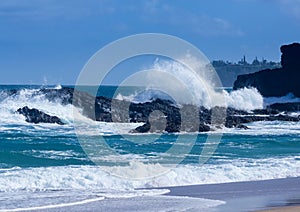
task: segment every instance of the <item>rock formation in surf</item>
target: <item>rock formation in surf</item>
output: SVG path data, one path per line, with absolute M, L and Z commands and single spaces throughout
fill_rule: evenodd
M 139 103 L 122 100 L 113 99 L 101 96 L 93 97 L 87 93 L 80 91 L 76 91 L 72 88 L 63 87 L 62 89 L 42 89 L 35 94 L 38 95 L 43 94 L 50 101 L 59 102 L 64 105 L 73 103 L 75 107 L 81 108 L 82 114 L 92 120 L 105 122 L 134 123 L 145 123 L 130 132 L 134 133 L 157 132 L 204 132 L 214 130 L 222 127 L 248 129 L 244 124 L 256 121 L 273 121 L 277 120 L 284 121 L 299 121 L 299 117 L 291 116 L 287 114 L 282 115 L 282 112 L 291 111 L 299 111 L 300 104 L 295 103 L 290 105 L 284 106 L 275 104 L 271 105 L 265 109 L 255 110 L 250 112 L 239 110 L 233 108 L 215 107 L 208 109 L 202 106 L 188 105 L 176 105 L 169 100 L 159 99 L 153 99 L 149 102 Z M 29 109 L 28 107 L 18 108 L 17 112 L 24 115 L 27 121 L 33 123 L 51 123 L 64 124 L 58 117 L 49 115 L 42 112 L 37 109 Z M 76 92 L 76 98 L 74 98 L 74 92 Z
M 281 57 L 281 64 L 282 68 L 272 69 L 273 70 L 268 69 L 257 72 L 251 74 L 239 75 L 234 83 L 234 90 L 239 89 L 245 87 L 256 87 L 261 94 L 265 97 L 278 97 L 287 95 L 288 93 L 292 93 L 296 96 L 300 97 L 300 84 L 299 80 L 300 72 L 300 43 L 294 43 L 289 45 L 283 45 L 280 49 L 282 54 Z
M 26 117 L 26 121 L 30 123 L 36 123 L 34 124 L 41 123 L 53 123 L 61 125 L 65 125 L 64 124 L 61 120 L 61 119 L 56 116 L 51 116 L 43 112 L 36 109 L 35 108 L 31 109 L 26 106 L 22 108 L 19 108 L 17 111 L 18 113 L 23 115 Z

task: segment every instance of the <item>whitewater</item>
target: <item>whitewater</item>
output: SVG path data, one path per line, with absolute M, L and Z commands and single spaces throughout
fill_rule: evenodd
M 168 210 L 209 209 L 225 203 L 219 200 L 203 199 L 188 197 L 167 197 L 169 190 L 163 187 L 202 184 L 207 184 L 274 179 L 300 176 L 300 123 L 276 121 L 270 122 L 263 121 L 246 124 L 249 130 L 222 127 L 206 133 L 157 133 L 133 134 L 129 132 L 144 123 L 110 123 L 93 121 L 82 114 L 82 109 L 63 101 L 63 96 L 52 99 L 47 98 L 44 91 L 48 89 L 61 90 L 65 86 L 21 85 L 0 85 L 0 211 L 23 211 L 61 208 L 101 201 L 105 204 L 115 204 L 116 200 L 125 205 L 138 201 L 143 202 L 142 211 L 161 210 L 160 205 L 168 203 Z M 159 98 L 171 101 L 178 107 L 187 103 L 210 108 L 217 106 L 230 107 L 241 110 L 249 111 L 263 108 L 276 102 L 299 102 L 299 98 L 289 94 L 283 97 L 263 98 L 255 88 L 245 88 L 233 91 L 214 86 L 210 72 L 202 74 L 200 82 L 195 80 L 195 73 L 186 71 L 187 67 L 179 63 L 167 61 L 156 61 L 150 69 L 158 74 L 147 77 L 147 72 L 140 72 L 146 77 L 143 85 L 137 84 L 132 85 L 141 75 L 137 74 L 120 86 L 99 86 L 98 95 L 139 103 L 150 102 Z M 49 115 L 59 117 L 65 125 L 44 123 L 34 124 L 26 122 L 25 117 L 15 111 L 25 106 L 37 109 Z M 85 145 L 97 148 L 95 158 L 102 162 L 98 165 L 85 151 L 79 138 L 84 139 Z M 211 142 L 207 143 L 207 139 L 218 135 L 221 140 L 217 143 Z M 175 154 L 168 150 L 175 146 L 187 151 L 179 151 Z M 177 77 L 181 81 L 163 77 L 166 74 Z M 202 154 L 205 149 L 212 149 L 213 153 L 208 155 Z M 293 112 L 292 116 L 298 116 L 300 112 Z M 81 88 L 88 93 L 90 88 Z M 148 176 L 153 172 L 158 172 L 153 176 Z M 158 204 L 153 207 L 153 200 Z M 192 63 L 196 69 L 198 64 Z
M 160 169 L 160 165 L 154 161 L 164 157 L 175 157 L 165 152 L 176 142 L 178 134 L 139 134 L 133 135 L 128 132 L 142 123 L 113 123 L 95 122 L 82 115 L 80 109 L 70 104 L 62 104 L 61 100 L 50 101 L 38 90 L 43 89 L 52 89 L 56 86 L 14 86 L 8 85 L 0 87 L 0 139 L 1 143 L 0 158 L 0 211 L 16 211 L 65 207 L 69 205 L 84 204 L 95 201 L 112 201 L 116 199 L 125 199 L 133 202 L 135 198 L 146 199 L 151 199 L 161 203 L 168 201 L 176 207 L 183 210 L 192 205 L 196 208 L 212 208 L 225 203 L 218 200 L 181 199 L 181 206 L 175 197 L 167 197 L 163 195 L 169 193 L 168 189 L 152 189 L 158 187 L 246 181 L 283 178 L 300 176 L 300 146 L 299 142 L 300 134 L 300 124 L 287 122 L 255 122 L 247 125 L 249 130 L 223 128 L 216 132 L 202 133 L 196 134 L 196 140 L 192 149 L 179 164 L 173 167 L 167 172 L 152 178 L 140 179 L 134 179 L 123 178 L 114 174 L 128 172 L 128 177 L 135 173 L 139 173 Z M 238 91 L 224 91 L 228 104 L 238 109 L 246 110 L 260 108 L 275 101 L 296 101 L 294 96 L 290 95 L 277 99 L 263 99 L 254 88 L 246 88 Z M 117 152 L 119 156 L 103 154 L 102 161 L 107 161 L 108 166 L 95 165 L 86 155 L 77 139 L 76 133 L 73 125 L 75 121 L 80 126 L 82 135 L 92 142 L 99 136 L 104 136 L 108 145 Z M 36 108 L 48 114 L 60 117 L 66 125 L 48 124 L 44 123 L 34 124 L 26 122 L 25 117 L 15 112 L 18 108 L 25 107 Z M 203 148 L 208 135 L 221 132 L 223 136 L 214 154 L 205 164 L 199 164 L 199 156 Z M 149 89 L 143 92 L 133 90 L 132 93 L 140 93 L 134 101 L 145 102 L 155 98 L 162 97 L 162 93 Z M 194 138 L 195 134 L 181 133 L 183 140 L 178 145 L 184 146 L 186 141 Z M 118 89 L 113 86 L 106 86 L 107 94 Z M 127 167 L 116 165 L 116 161 L 129 162 Z M 115 96 L 130 99 L 130 95 L 120 93 Z M 140 141 L 135 143 L 127 142 L 128 138 Z M 246 99 L 245 104 L 235 104 Z M 153 141 L 148 145 L 147 140 Z

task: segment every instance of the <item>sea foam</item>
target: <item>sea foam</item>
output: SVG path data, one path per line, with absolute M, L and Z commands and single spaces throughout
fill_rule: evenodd
M 105 171 L 105 167 L 95 166 L 73 166 L 51 167 L 46 167 L 19 169 L 2 169 L 0 173 L 0 191 L 4 192 L 25 190 L 28 191 L 54 190 L 58 189 L 95 190 L 106 192 L 121 191 L 134 191 L 138 188 L 147 188 L 173 186 L 191 185 L 198 184 L 207 184 L 244 181 L 273 179 L 291 177 L 298 177 L 300 172 L 300 161 L 298 156 L 291 156 L 282 158 L 278 157 L 262 159 L 233 159 L 227 162 L 216 164 L 192 165 L 193 164 L 180 165 L 172 169 L 167 173 L 154 178 L 136 180 L 118 177 Z M 149 170 L 149 167 L 154 165 L 135 162 L 139 165 L 132 163 L 129 168 L 137 173 Z M 122 171 L 125 167 L 113 167 Z
M 209 108 L 216 106 L 232 107 L 238 109 L 250 111 L 250 110 L 263 108 L 263 98 L 255 88 L 245 88 L 235 91 L 229 92 L 224 89 L 220 89 L 221 83 L 212 67 L 195 60 L 187 55 L 182 61 L 187 61 L 188 67 L 183 64 L 176 61 L 168 60 L 156 60 L 152 66 L 144 70 L 140 70 L 137 75 L 132 77 L 125 85 L 136 86 L 141 85 L 145 87 L 144 91 L 127 96 L 123 96 L 118 92 L 115 97 L 120 100 L 128 100 L 139 103 L 149 102 L 158 98 L 169 100 L 177 105 L 188 104 L 200 105 Z

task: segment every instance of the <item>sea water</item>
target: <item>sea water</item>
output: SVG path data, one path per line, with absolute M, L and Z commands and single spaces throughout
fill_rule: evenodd
M 157 203 L 157 207 L 161 204 L 169 204 L 169 210 L 183 210 L 191 208 L 211 208 L 224 203 L 223 201 L 190 198 L 168 197 L 161 195 L 168 193 L 168 189 L 152 189 L 158 187 L 260 180 L 300 176 L 300 122 L 258 122 L 247 124 L 249 130 L 223 128 L 213 132 L 204 133 L 150 134 L 132 134 L 128 132 L 142 123 L 113 123 L 95 122 L 87 118 L 80 113 L 80 108 L 76 108 L 70 104 L 65 105 L 58 101 L 50 101 L 41 94 L 35 95 L 42 88 L 49 88 L 62 89 L 61 86 L 46 86 L 2 85 L 0 91 L 0 211 L 9 210 L 13 211 L 64 207 L 69 205 L 84 204 L 92 202 L 118 199 L 126 202 L 138 198 L 148 204 L 153 200 Z M 183 159 L 164 174 L 149 178 L 137 179 L 119 176 L 113 173 L 127 171 L 115 161 L 127 161 L 132 174 L 158 168 L 154 161 L 168 156 L 167 150 L 176 143 L 179 135 L 181 139 L 179 145 L 185 146 L 192 139 L 196 140 L 189 152 L 176 156 Z M 95 164 L 85 152 L 74 129 L 74 122 L 81 124 L 82 136 L 92 142 L 96 141 L 99 135 L 105 139 L 106 144 L 113 150 L 118 152 L 118 156 L 101 153 L 102 148 L 98 149 L 102 161 L 107 161 L 103 165 Z M 48 114 L 60 117 L 66 125 L 48 124 L 44 123 L 34 124 L 26 122 L 24 116 L 16 113 L 17 109 L 25 106 L 36 108 Z M 216 133 L 222 134 L 221 139 L 214 152 L 203 165 L 199 163 L 199 158 L 209 135 Z M 234 93 L 227 92 L 229 98 L 253 98 L 245 105 L 245 109 L 262 106 L 260 101 L 255 90 L 245 89 Z M 116 86 L 104 86 L 99 89 L 99 95 L 112 97 L 116 90 Z M 131 99 L 130 93 L 138 93 L 140 88 L 126 88 L 129 93 L 121 93 L 115 96 L 124 99 Z M 296 100 L 290 95 L 278 100 L 288 101 L 288 99 Z M 148 92 L 144 99 L 139 99 L 135 101 L 148 101 L 150 96 Z M 109 166 L 117 172 L 109 172 L 104 166 Z M 274 99 L 264 99 L 265 103 L 274 102 Z M 115 200 L 110 204 L 119 204 Z M 136 139 L 140 142 L 129 142 Z M 236 105 L 240 110 L 241 104 Z M 231 106 L 235 105 L 233 100 Z M 149 205 L 150 209 L 154 207 Z

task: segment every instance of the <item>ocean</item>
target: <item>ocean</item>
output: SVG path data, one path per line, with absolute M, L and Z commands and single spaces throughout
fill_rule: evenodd
M 185 210 L 192 206 L 205 210 L 225 203 L 217 200 L 182 197 L 166 197 L 168 189 L 155 189 L 159 187 L 249 181 L 295 177 L 300 176 L 300 122 L 256 122 L 248 124 L 249 130 L 223 128 L 212 132 L 202 133 L 157 133 L 133 134 L 128 132 L 142 123 L 113 123 L 95 122 L 82 115 L 79 109 L 70 104 L 63 104 L 58 100 L 50 101 L 41 94 L 37 94 L 40 89 L 61 89 L 61 86 L 0 85 L 0 211 L 16 211 L 40 209 L 62 208 L 69 205 L 76 205 L 96 201 L 110 201 L 110 204 L 119 204 L 116 200 L 132 202 L 137 198 L 141 198 L 145 208 L 154 209 L 164 202 L 169 201 L 169 210 Z M 17 109 L 25 106 L 36 108 L 50 115 L 55 115 L 62 119 L 65 125 L 51 124 L 44 123 L 34 124 L 26 122 L 24 116 L 16 113 Z M 97 163 L 86 153 L 86 149 L 80 139 L 84 139 L 84 144 L 93 146 L 97 142 Z M 101 86 L 97 95 L 112 97 L 117 88 L 116 86 Z M 136 92 L 141 88 L 125 88 L 117 97 L 130 99 L 130 94 Z M 290 101 L 292 95 L 276 99 L 272 98 L 264 99 L 264 104 L 276 101 Z M 175 155 L 168 151 L 175 146 L 185 150 Z M 204 149 L 211 146 L 213 153 L 203 156 Z M 220 137 L 220 141 L 207 143 L 208 138 Z M 159 171 L 165 164 L 170 165 L 167 170 Z M 153 170 L 157 171 L 155 176 L 147 176 Z M 74 123 L 80 128 L 80 133 L 74 129 Z M 104 140 L 105 144 L 99 143 L 99 139 Z M 152 206 L 154 200 L 157 206 Z

